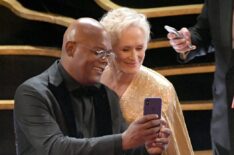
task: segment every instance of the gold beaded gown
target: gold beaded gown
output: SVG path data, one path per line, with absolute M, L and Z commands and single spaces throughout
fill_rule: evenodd
M 120 106 L 122 110 L 124 117 L 128 123 L 143 115 L 143 111 L 144 99 L 147 97 L 161 97 L 163 102 L 162 107 L 162 115 L 168 124 L 172 132 L 169 145 L 167 150 L 162 155 L 194 155 L 191 143 L 186 126 L 183 115 L 177 95 L 173 86 L 167 79 L 158 73 L 146 67 L 142 66 L 139 72 L 136 76 L 123 94 L 120 99 Z

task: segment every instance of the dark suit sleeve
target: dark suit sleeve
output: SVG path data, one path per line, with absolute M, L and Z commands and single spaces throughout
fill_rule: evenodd
M 43 96 L 32 86 L 25 85 L 21 85 L 16 91 L 15 100 L 15 104 L 14 115 L 17 137 L 19 143 L 20 141 L 19 147 L 25 150 L 32 147 L 37 154 L 50 155 L 92 155 L 90 154 L 101 155 L 106 154 L 111 155 L 115 155 L 122 154 L 122 142 L 121 135 L 119 134 L 112 135 L 95 138 L 82 138 L 84 139 L 73 138 L 63 135 L 53 115 L 53 111 L 51 110 L 50 99 Z M 27 140 L 20 140 L 21 137 Z
M 208 16 L 208 7 L 209 5 L 207 1 L 205 1 L 204 6 L 201 13 L 198 17 L 197 19 L 197 23 L 192 27 L 189 29 L 191 33 L 192 44 L 195 45 L 196 45 L 197 49 L 190 52 L 185 60 L 179 60 L 180 62 L 185 63 L 195 58 L 196 57 L 205 55 L 208 53 L 214 52 L 214 50 L 211 39 L 210 28 Z

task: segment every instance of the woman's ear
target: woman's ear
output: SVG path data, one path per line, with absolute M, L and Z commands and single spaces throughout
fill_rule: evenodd
M 76 43 L 71 41 L 68 41 L 65 46 L 65 48 L 66 52 L 69 57 L 73 57 L 75 50 L 76 45 L 75 47 Z

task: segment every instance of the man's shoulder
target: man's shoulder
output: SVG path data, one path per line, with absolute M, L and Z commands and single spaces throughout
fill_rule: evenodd
M 51 78 L 52 77 L 49 77 L 54 75 L 50 75 L 53 70 L 55 70 L 55 66 L 54 68 L 55 65 L 54 64 L 52 65 L 47 69 L 41 73 L 35 76 L 30 78 L 22 83 L 19 87 L 28 87 L 32 88 L 36 90 L 39 90 L 44 87 L 48 87 L 48 85 L 51 80 Z M 53 78 L 56 79 L 56 77 L 54 77 L 52 78 L 53 80 Z
M 33 92 L 42 90 L 48 87 L 48 79 L 47 81 L 48 77 L 47 79 L 46 74 L 44 74 L 44 72 L 40 74 L 30 78 L 31 79 L 29 79 L 25 81 L 17 88 L 16 92 L 21 91 L 25 92 L 28 91 L 33 91 Z

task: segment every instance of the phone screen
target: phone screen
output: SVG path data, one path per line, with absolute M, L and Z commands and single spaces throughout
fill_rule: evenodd
M 145 98 L 144 103 L 144 115 L 151 114 L 157 114 L 159 117 L 160 119 L 161 117 L 162 101 L 162 99 L 157 97 L 153 98 Z

